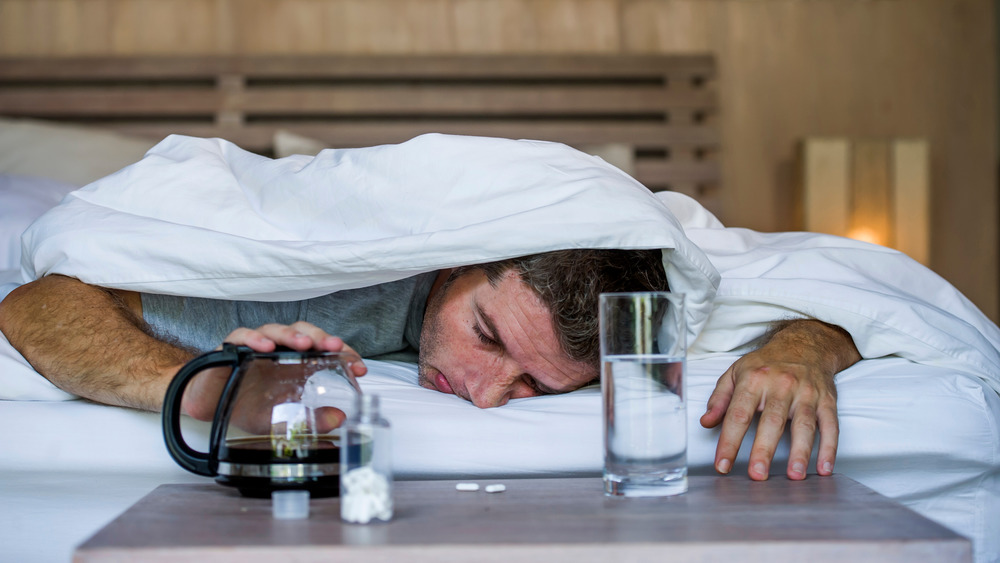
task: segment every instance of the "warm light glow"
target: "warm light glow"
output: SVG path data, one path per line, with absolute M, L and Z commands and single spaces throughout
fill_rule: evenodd
M 881 245 L 885 245 L 886 237 L 881 233 L 873 229 L 866 227 L 858 227 L 851 229 L 848 233 L 846 237 L 861 241 Z

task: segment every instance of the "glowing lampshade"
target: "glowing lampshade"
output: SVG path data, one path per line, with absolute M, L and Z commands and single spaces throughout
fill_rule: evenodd
M 927 142 L 919 139 L 869 140 L 851 140 L 840 138 L 810 138 L 803 142 L 801 154 L 803 228 L 808 231 L 828 233 L 891 247 L 901 251 L 924 264 L 929 265 L 930 232 L 929 225 L 929 151 Z

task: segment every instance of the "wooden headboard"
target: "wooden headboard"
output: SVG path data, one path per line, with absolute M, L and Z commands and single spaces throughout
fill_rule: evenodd
M 251 151 L 274 155 L 274 138 L 279 131 L 300 135 L 334 147 L 355 147 L 400 142 L 425 132 L 540 139 L 561 142 L 599 154 L 603 146 L 627 151 L 633 175 L 652 190 L 674 189 L 693 196 L 718 213 L 719 155 L 714 59 L 708 55 L 451 56 L 200 57 L 32 59 L 0 58 L 0 115 L 81 123 L 157 139 L 172 133 L 228 139 Z

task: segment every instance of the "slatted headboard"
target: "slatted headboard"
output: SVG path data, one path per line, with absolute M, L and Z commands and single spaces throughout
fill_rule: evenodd
M 610 145 L 627 152 L 634 176 L 652 190 L 673 189 L 692 195 L 718 213 L 719 153 L 714 60 L 709 56 L 673 55 L 487 56 L 440 56 L 204 57 L 66 59 L 0 59 L 0 115 L 86 123 L 131 134 L 160 138 L 172 133 L 226 138 L 249 150 L 273 155 L 276 132 L 285 131 L 314 139 L 328 146 L 351 147 L 400 142 L 427 131 L 559 141 L 593 152 Z

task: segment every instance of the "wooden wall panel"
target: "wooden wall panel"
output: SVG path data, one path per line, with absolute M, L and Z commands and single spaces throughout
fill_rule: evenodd
M 931 152 L 932 265 L 996 320 L 1000 315 L 1000 237 L 998 230 L 996 21 L 993 0 L 93 0 L 0 0 L 0 55 L 66 56 L 176 54 L 485 53 L 713 52 L 718 59 L 724 219 L 728 224 L 769 231 L 796 227 L 795 166 L 796 146 L 806 137 L 827 136 L 858 138 L 920 137 L 928 139 Z
M 451 52 L 454 45 L 454 30 L 452 24 L 452 4 L 450 0 L 426 0 L 419 2 L 348 0 L 333 2 L 317 0 L 242 0 L 227 2 L 232 23 L 232 45 L 235 52 L 253 54 L 305 54 L 339 52 L 359 54 L 384 53 L 420 53 Z
M 618 16 L 620 0 L 457 0 L 452 3 L 456 43 L 454 47 L 457 52 L 488 53 L 492 52 L 517 53 L 548 52 L 553 53 L 581 52 L 586 53 L 619 51 L 621 28 Z
M 890 247 L 901 251 L 924 265 L 930 265 L 929 254 L 931 240 L 930 219 L 929 144 L 923 139 L 893 139 L 889 140 L 829 138 L 806 139 L 802 146 L 800 170 L 802 180 L 803 226 L 805 230 L 849 237 Z

